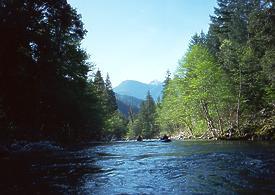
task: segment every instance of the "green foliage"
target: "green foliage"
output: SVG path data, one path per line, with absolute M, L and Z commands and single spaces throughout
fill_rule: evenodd
M 1 61 L 0 78 L 0 138 L 51 138 L 67 140 L 99 139 L 103 137 L 120 139 L 125 136 L 127 121 L 117 113 L 117 107 L 115 95 L 108 74 L 105 82 L 99 70 L 88 81 L 88 74 L 93 66 L 87 62 L 88 56 L 81 47 L 81 43 L 86 33 L 80 16 L 65 0 L 55 1 L 39 0 L 35 1 L 27 0 L 2 0 L 0 4 L 0 57 Z M 191 39 L 189 50 L 180 62 L 179 67 L 172 80 L 168 71 L 165 82 L 162 101 L 156 105 L 149 92 L 141 106 L 139 114 L 128 124 L 129 131 L 127 136 L 134 137 L 141 135 L 145 138 L 151 138 L 159 135 L 159 126 L 162 131 L 170 134 L 181 131 L 188 135 L 194 136 L 210 133 L 214 136 L 224 135 L 232 130 L 237 130 L 238 134 L 253 134 L 257 128 L 261 128 L 260 135 L 273 131 L 274 118 L 271 114 L 265 117 L 259 114 L 266 110 L 270 113 L 274 113 L 275 85 L 274 71 L 275 51 L 275 6 L 274 1 L 264 0 L 218 0 L 208 33 L 195 34 Z
M 139 136 L 142 135 L 142 129 L 143 129 L 142 125 L 142 121 L 140 121 L 140 120 L 137 116 L 137 118 L 132 121 L 132 122 L 130 121 L 128 125 L 128 130 L 129 128 L 127 135 L 127 137 L 131 139 L 135 139 Z
M 271 50 L 268 50 L 262 58 L 261 61 L 261 65 L 263 69 L 263 73 L 264 83 L 262 84 L 267 84 L 263 86 L 265 91 L 264 95 L 264 99 L 270 104 L 275 104 L 275 75 L 274 77 L 275 69 L 274 63 L 275 61 L 275 49 Z
M 109 103 L 108 108 L 108 112 L 111 113 L 112 113 L 118 109 L 117 103 L 116 100 L 115 94 L 112 88 L 112 86 L 109 75 L 108 73 L 105 81 L 105 85 L 107 96 L 107 102 Z
M 98 104 L 100 108 L 101 112 L 101 117 L 103 120 L 104 125 L 103 128 L 103 133 L 102 131 L 101 137 L 106 140 L 119 139 L 121 139 L 126 135 L 127 131 L 127 121 L 119 112 L 118 114 L 116 99 L 115 94 L 113 91 L 109 76 L 107 73 L 106 81 L 105 82 L 101 74 L 100 70 L 98 70 L 95 75 L 93 82 L 91 84 L 94 88 L 96 93 L 99 100 Z
M 196 35 L 193 35 L 190 41 L 189 48 L 190 49 L 193 47 L 191 46 L 198 45 L 205 46 L 207 43 L 207 37 L 203 31 L 202 30 L 200 34 L 196 33 L 194 34 Z
M 212 22 L 206 36 L 196 34 L 191 38 L 189 51 L 181 61 L 174 79 L 169 81 L 169 85 L 165 87 L 164 97 L 157 111 L 158 115 L 157 120 L 161 126 L 162 130 L 173 132 L 174 131 L 181 131 L 191 135 L 211 132 L 213 136 L 221 136 L 227 133 L 238 132 L 240 136 L 246 133 L 251 134 L 255 131 L 257 126 L 263 126 L 262 121 L 266 121 L 258 113 L 264 110 L 274 110 L 274 76 L 275 20 L 274 16 L 275 10 L 275 6 L 273 1 L 260 0 L 218 0 L 215 10 L 215 15 L 210 17 Z M 252 120 L 256 125 L 252 128 L 251 126 Z
M 229 90 L 223 78 L 223 73 L 217 64 L 214 58 L 205 47 L 198 45 L 194 45 L 182 60 L 176 76 L 169 84 L 166 90 L 166 96 L 162 102 L 161 107 L 158 111 L 159 118 L 158 120 L 162 126 L 172 125 L 177 130 L 184 131 L 192 135 L 197 135 L 203 133 L 202 129 L 206 130 L 208 121 L 212 120 L 214 126 L 211 128 L 218 127 L 218 121 L 221 120 L 221 113 L 228 106 L 226 102 L 230 101 L 231 97 L 230 96 Z M 207 113 L 203 112 L 203 105 L 207 107 Z
M 140 135 L 144 138 L 148 139 L 153 138 L 159 134 L 159 130 L 155 120 L 156 116 L 156 106 L 154 101 L 149 91 L 146 97 L 146 100 L 141 103 L 140 111 L 134 120 L 134 121 L 129 124 L 129 130 L 128 137 L 133 138 L 135 138 Z
M 127 136 L 126 135 L 128 130 L 127 126 L 128 122 L 118 111 L 116 111 L 105 121 L 103 137 L 105 137 L 106 140 L 113 140 L 111 139 L 120 140 Z
M 86 33 L 81 20 L 81 16 L 68 4 L 66 0 L 52 1 L 41 0 L 35 1 L 28 0 L 16 1 L 3 0 L 0 4 L 0 24 L 1 28 L 0 35 L 0 57 L 1 61 L 0 78 L 0 122 L 1 138 L 13 137 L 26 139 L 39 138 L 53 138 L 61 140 L 100 139 L 108 108 L 111 115 L 116 109 L 110 83 L 107 84 L 107 95 L 108 102 L 112 102 L 112 105 L 102 103 L 103 94 L 99 94 L 101 89 L 106 88 L 100 77 L 96 74 L 93 82 L 88 82 L 87 77 L 92 65 L 87 62 L 88 56 L 80 45 Z
M 106 117 L 107 119 L 109 114 L 112 114 L 112 111 L 111 113 L 107 112 L 109 111 L 109 107 L 110 101 L 109 103 L 109 98 L 106 87 L 105 83 L 100 70 L 98 70 L 95 75 L 93 80 L 91 84 L 93 87 L 95 91 L 96 95 L 99 99 L 99 102 L 98 102 L 101 109 L 102 115 L 103 120 L 106 120 Z

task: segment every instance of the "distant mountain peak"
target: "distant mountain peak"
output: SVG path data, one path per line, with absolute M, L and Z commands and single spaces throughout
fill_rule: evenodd
M 162 82 L 161 82 L 157 80 L 154 80 L 149 83 L 151 85 L 162 85 Z
M 153 81 L 148 84 L 133 80 L 126 80 L 122 82 L 121 82 L 118 86 L 114 88 L 114 92 L 118 93 L 116 94 L 132 96 L 141 99 L 145 99 L 148 92 L 149 90 L 155 101 L 161 96 L 161 95 L 163 87 L 163 84 L 160 82 L 156 80 Z

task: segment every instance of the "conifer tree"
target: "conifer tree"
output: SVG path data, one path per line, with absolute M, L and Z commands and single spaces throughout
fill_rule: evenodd
M 3 114 L 1 120 L 0 128 L 6 131 L 3 135 L 11 133 L 10 129 L 20 136 L 32 137 L 30 136 L 65 137 L 76 139 L 81 136 L 86 137 L 95 129 L 100 129 L 101 126 L 96 94 L 93 89 L 88 86 L 87 75 L 91 67 L 87 60 L 88 56 L 85 51 L 81 48 L 81 43 L 86 33 L 81 20 L 81 16 L 68 4 L 66 0 L 52 1 L 41 0 L 37 1 L 26 0 L 18 1 L 3 0 L 0 4 L 0 24 L 1 28 L 0 35 L 0 57 L 1 61 L 0 80 L 0 94 L 1 106 Z
M 146 97 L 146 98 L 141 104 L 140 111 L 137 116 L 132 125 L 130 131 L 132 131 L 131 135 L 132 134 L 136 136 L 138 136 L 140 135 L 146 139 L 153 138 L 159 134 L 159 130 L 155 120 L 156 118 L 156 106 L 154 100 L 151 95 L 149 90 Z
M 109 74 L 107 74 L 105 82 L 106 92 L 107 92 L 109 108 L 109 112 L 111 113 L 115 112 L 118 108 L 116 100 L 115 94 L 112 88 L 112 85 L 110 79 Z
M 106 88 L 105 83 L 100 70 L 97 70 L 94 77 L 93 84 L 95 91 L 96 94 L 99 99 L 99 104 L 102 110 L 103 116 L 103 118 L 107 118 L 109 108 L 108 101 L 108 96 Z
M 170 81 L 171 81 L 171 72 L 168 70 L 167 70 L 165 79 L 163 83 L 162 100 L 166 95 L 166 91 Z

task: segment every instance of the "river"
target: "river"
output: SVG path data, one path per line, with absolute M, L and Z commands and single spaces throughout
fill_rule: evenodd
M 275 193 L 275 143 L 265 142 L 211 141 L 175 141 L 167 143 L 156 141 L 145 141 L 142 142 L 88 143 L 64 148 L 59 150 L 35 151 L 30 150 L 26 151 L 15 152 L 0 160 L 1 181 L 0 188 L 0 194 L 194 194 L 198 193 L 219 194 L 240 194 L 257 193 L 266 194 Z

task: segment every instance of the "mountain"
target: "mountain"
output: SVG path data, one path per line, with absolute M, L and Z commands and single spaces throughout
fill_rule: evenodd
M 150 82 L 149 85 L 163 85 L 163 83 L 157 80 L 154 80 Z
M 128 118 L 130 109 L 131 109 L 132 113 L 135 114 L 139 112 L 140 105 L 143 100 L 130 96 L 125 95 L 115 94 L 116 96 L 117 103 L 119 111 L 126 117 Z
M 136 97 L 125 95 L 121 95 L 116 93 L 115 95 L 117 100 L 121 101 L 130 106 L 131 106 L 135 107 L 140 108 L 140 104 L 141 104 L 143 100 L 141 99 L 136 98 Z
M 162 91 L 163 87 L 163 83 L 162 83 L 158 81 L 153 81 L 148 84 L 137 81 L 131 80 L 126 80 L 113 89 L 115 93 L 122 95 L 125 95 L 134 97 L 144 100 L 146 97 L 148 91 L 150 91 L 151 94 L 155 101 L 161 96 Z

